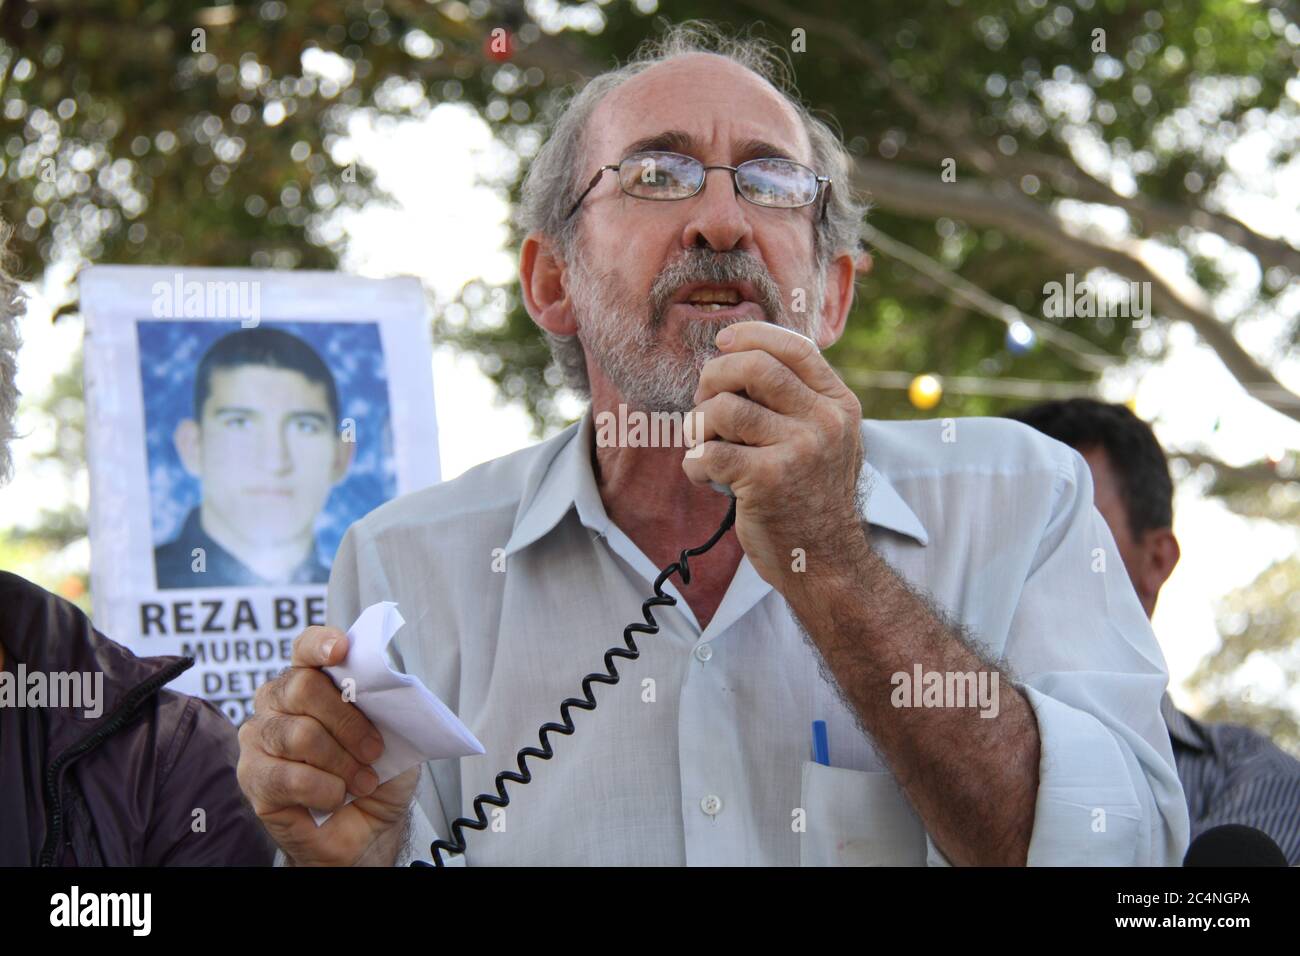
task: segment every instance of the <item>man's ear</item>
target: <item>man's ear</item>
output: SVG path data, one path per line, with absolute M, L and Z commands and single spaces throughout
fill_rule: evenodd
M 842 336 L 852 304 L 854 292 L 854 281 L 858 266 L 857 258 L 846 253 L 837 257 L 828 265 L 825 296 L 822 306 L 817 342 L 819 348 L 824 349 L 834 344 Z
M 350 469 L 355 457 L 356 446 L 355 442 L 336 439 L 336 445 L 332 478 L 333 483 L 337 483 L 342 480 Z
M 1171 529 L 1163 528 L 1150 530 L 1145 533 L 1143 568 L 1139 591 L 1148 593 L 1153 604 L 1160 589 L 1169 578 L 1180 558 L 1180 547 Z
M 558 255 L 554 242 L 544 234 L 533 232 L 523 241 L 519 263 L 519 278 L 525 306 L 530 316 L 539 327 L 555 335 L 567 336 L 577 334 L 577 324 L 565 284 L 567 265 Z
M 173 435 L 174 445 L 183 466 L 188 473 L 196 478 L 201 478 L 201 429 L 197 422 L 190 418 L 186 418 L 177 425 Z

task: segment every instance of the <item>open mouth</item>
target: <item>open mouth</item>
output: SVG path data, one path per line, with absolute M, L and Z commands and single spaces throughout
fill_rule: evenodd
M 755 301 L 755 293 L 744 283 L 709 284 L 699 283 L 684 287 L 674 297 L 673 301 L 678 304 L 686 305 L 703 312 L 718 312 L 734 309 L 746 303 Z
M 704 289 L 692 292 L 686 300 L 687 304 L 706 311 L 717 311 L 740 304 L 743 300 L 737 291 L 730 289 Z

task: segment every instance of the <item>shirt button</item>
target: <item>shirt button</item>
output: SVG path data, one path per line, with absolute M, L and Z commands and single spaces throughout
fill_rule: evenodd
M 694 656 L 701 662 L 708 662 L 713 655 L 711 644 L 707 643 L 701 643 L 694 649 Z
M 701 808 L 704 813 L 711 817 L 715 816 L 722 810 L 722 802 L 721 798 L 715 795 L 707 795 L 701 801 Z

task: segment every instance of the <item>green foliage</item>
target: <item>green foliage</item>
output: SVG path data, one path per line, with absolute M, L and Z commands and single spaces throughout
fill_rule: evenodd
M 336 213 L 383 200 L 366 168 L 353 164 L 345 142 L 347 119 L 361 110 L 383 122 L 419 119 L 440 102 L 472 105 L 525 164 L 542 132 L 536 119 L 557 91 L 628 56 L 656 27 L 647 3 L 558 4 L 542 30 L 517 2 L 392 0 L 215 5 L 154 0 L 0 2 L 0 216 L 15 222 L 24 276 L 35 277 L 53 260 L 332 269 L 343 247 Z M 1219 265 L 1192 244 L 1210 196 L 1227 175 L 1223 146 L 1281 112 L 1300 63 L 1300 28 L 1281 6 L 1214 0 L 993 0 L 848 4 L 826 0 L 663 0 L 656 13 L 672 21 L 703 17 L 792 47 L 792 30 L 806 29 L 806 51 L 788 54 L 802 98 L 837 124 L 854 156 L 934 176 L 945 158 L 956 158 L 959 180 L 1032 205 L 1003 229 L 889 211 L 879 195 L 871 224 L 1024 313 L 1040 315 L 1044 283 L 1063 279 L 1034 238 L 1032 219 L 1063 199 L 1123 206 L 1135 236 L 1163 240 L 1188 254 L 1196 283 L 1211 294 L 1224 284 Z M 953 301 L 945 288 L 894 259 L 881 257 L 861 281 L 849 329 L 828 357 L 857 382 L 877 369 L 1087 383 L 1096 375 L 1044 343 L 1022 356 L 1006 350 L 1004 324 Z M 476 281 L 434 319 L 439 337 L 475 354 L 503 394 L 527 408 L 539 430 L 563 423 L 547 352 L 512 283 L 505 292 L 506 317 L 487 305 L 494 292 Z M 899 389 L 859 387 L 866 415 L 885 418 L 999 413 L 1011 400 L 947 391 L 938 408 L 920 413 Z M 1118 359 L 1161 355 L 1162 327 L 1142 337 L 1111 319 L 1058 320 L 1095 349 Z M 79 371 L 58 382 L 47 409 L 60 424 L 54 453 L 79 468 Z M 1233 669 L 1255 643 L 1295 638 L 1295 618 L 1273 620 L 1258 597 L 1241 599 L 1251 621 L 1217 667 Z M 85 523 L 74 507 L 41 529 L 51 548 L 80 535 Z M 1272 160 L 1284 163 L 1300 143 L 1293 103 L 1289 122 L 1271 137 Z M 1251 306 L 1265 308 L 1292 278 L 1295 269 L 1273 267 Z M 1070 141 L 1090 136 L 1101 164 L 1091 177 L 1075 165 Z M 489 55 L 488 40 L 498 26 L 511 32 L 515 49 L 501 61 Z M 590 31 L 560 28 L 563 17 L 594 14 L 603 21 Z
M 1 214 L 21 221 L 17 246 L 30 275 L 61 254 L 97 261 L 328 268 L 335 264 L 342 239 L 331 213 L 376 199 L 374 184 L 338 147 L 347 115 L 357 108 L 397 118 L 424 116 L 432 104 L 462 100 L 478 108 L 507 143 L 537 135 L 535 118 L 554 89 L 627 56 L 656 26 L 632 4 L 606 3 L 599 33 L 542 34 L 517 4 L 381 2 L 231 4 L 90 1 L 81 3 L 6 4 L 0 11 L 0 104 L 12 127 L 0 154 Z M 671 20 L 702 17 L 791 46 L 791 30 L 807 28 L 806 51 L 788 54 L 803 99 L 836 122 L 855 153 L 935 171 L 944 157 L 957 156 L 963 179 L 973 173 L 961 149 L 991 150 L 997 165 L 979 174 L 984 181 L 1005 180 L 1043 204 L 1071 194 L 1070 184 L 1019 172 L 1026 155 L 1060 162 L 1070 133 L 1084 127 L 1133 168 L 1140 195 L 1194 207 L 1224 172 L 1222 152 L 1167 135 L 1209 81 L 1223 98 L 1209 132 L 1226 137 L 1278 105 L 1298 60 L 1277 10 L 1234 3 L 940 3 L 800 4 L 667 0 L 657 13 Z M 1002 323 L 950 304 L 944 291 L 897 263 L 882 262 L 862 283 L 850 329 L 830 357 L 841 367 L 1087 382 L 1090 376 L 1045 347 L 1014 357 L 1004 349 Z M 1022 238 L 949 220 L 928 221 L 877 212 L 872 223 L 1029 314 L 1038 313 L 1043 283 L 1061 278 Z M 488 322 L 473 308 L 468 323 L 438 318 L 443 337 L 477 353 L 506 396 L 522 401 L 540 426 L 561 424 L 536 331 L 513 294 L 514 308 L 504 324 Z M 1114 321 L 1074 319 L 1071 330 L 1113 355 L 1133 349 L 1134 335 Z M 900 390 L 861 389 L 868 415 L 917 415 Z M 1091 90 L 1091 103 L 1077 116 L 1047 104 L 1047 90 L 1074 81 Z M 1007 401 L 949 393 L 932 415 L 998 412 Z M 484 46 L 497 25 L 513 31 L 517 50 L 508 62 L 494 62 Z M 888 68 L 885 76 L 865 66 L 851 38 L 861 37 Z M 1196 259 L 1197 276 L 1212 290 L 1219 282 L 1212 262 Z M 898 97 L 898 86 L 914 91 L 928 111 L 920 117 Z M 1100 29 L 1107 53 L 1096 53 Z
M 1223 601 L 1218 624 L 1224 642 L 1219 650 L 1200 664 L 1189 680 L 1190 688 L 1212 702 L 1205 712 L 1206 718 L 1246 724 L 1264 732 L 1300 757 L 1300 720 L 1279 700 L 1260 700 L 1253 690 L 1243 696 L 1240 679 L 1233 679 L 1244 665 L 1269 663 L 1280 671 L 1285 690 L 1300 686 L 1300 657 L 1296 652 L 1296 635 L 1300 633 L 1300 558 L 1293 557 L 1274 564 L 1246 587 L 1236 590 Z

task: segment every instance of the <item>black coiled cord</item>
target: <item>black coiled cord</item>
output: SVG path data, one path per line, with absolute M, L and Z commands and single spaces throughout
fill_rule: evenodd
M 466 848 L 464 828 L 483 831 L 488 826 L 483 804 L 505 807 L 510 803 L 504 784 L 509 781 L 525 785 L 533 779 L 526 762 L 527 757 L 549 760 L 554 756 L 548 733 L 572 735 L 575 729 L 569 711 L 574 707 L 589 711 L 596 710 L 596 701 L 591 688 L 592 683 L 617 684 L 621 678 L 612 661 L 617 657 L 635 661 L 641 656 L 633 634 L 656 634 L 661 630 L 650 609 L 659 606 L 676 606 L 677 599 L 663 592 L 662 584 L 675 573 L 680 575 L 683 585 L 689 585 L 691 577 L 688 559 L 708 552 L 736 522 L 736 500 L 732 496 L 728 511 L 719 528 L 706 543 L 693 549 L 683 550 L 677 561 L 662 569 L 653 584 L 654 595 L 643 602 L 642 611 L 645 623 L 633 622 L 623 630 L 624 647 L 613 646 L 604 653 L 605 673 L 589 673 L 581 681 L 584 698 L 567 698 L 560 706 L 562 723 L 550 722 L 539 728 L 540 747 L 525 747 L 517 752 L 518 772 L 504 770 L 495 777 L 496 794 L 482 793 L 473 800 L 474 818 L 460 817 L 451 824 L 452 841 L 436 840 L 430 846 L 436 866 L 443 867 L 442 851 L 464 853 Z

